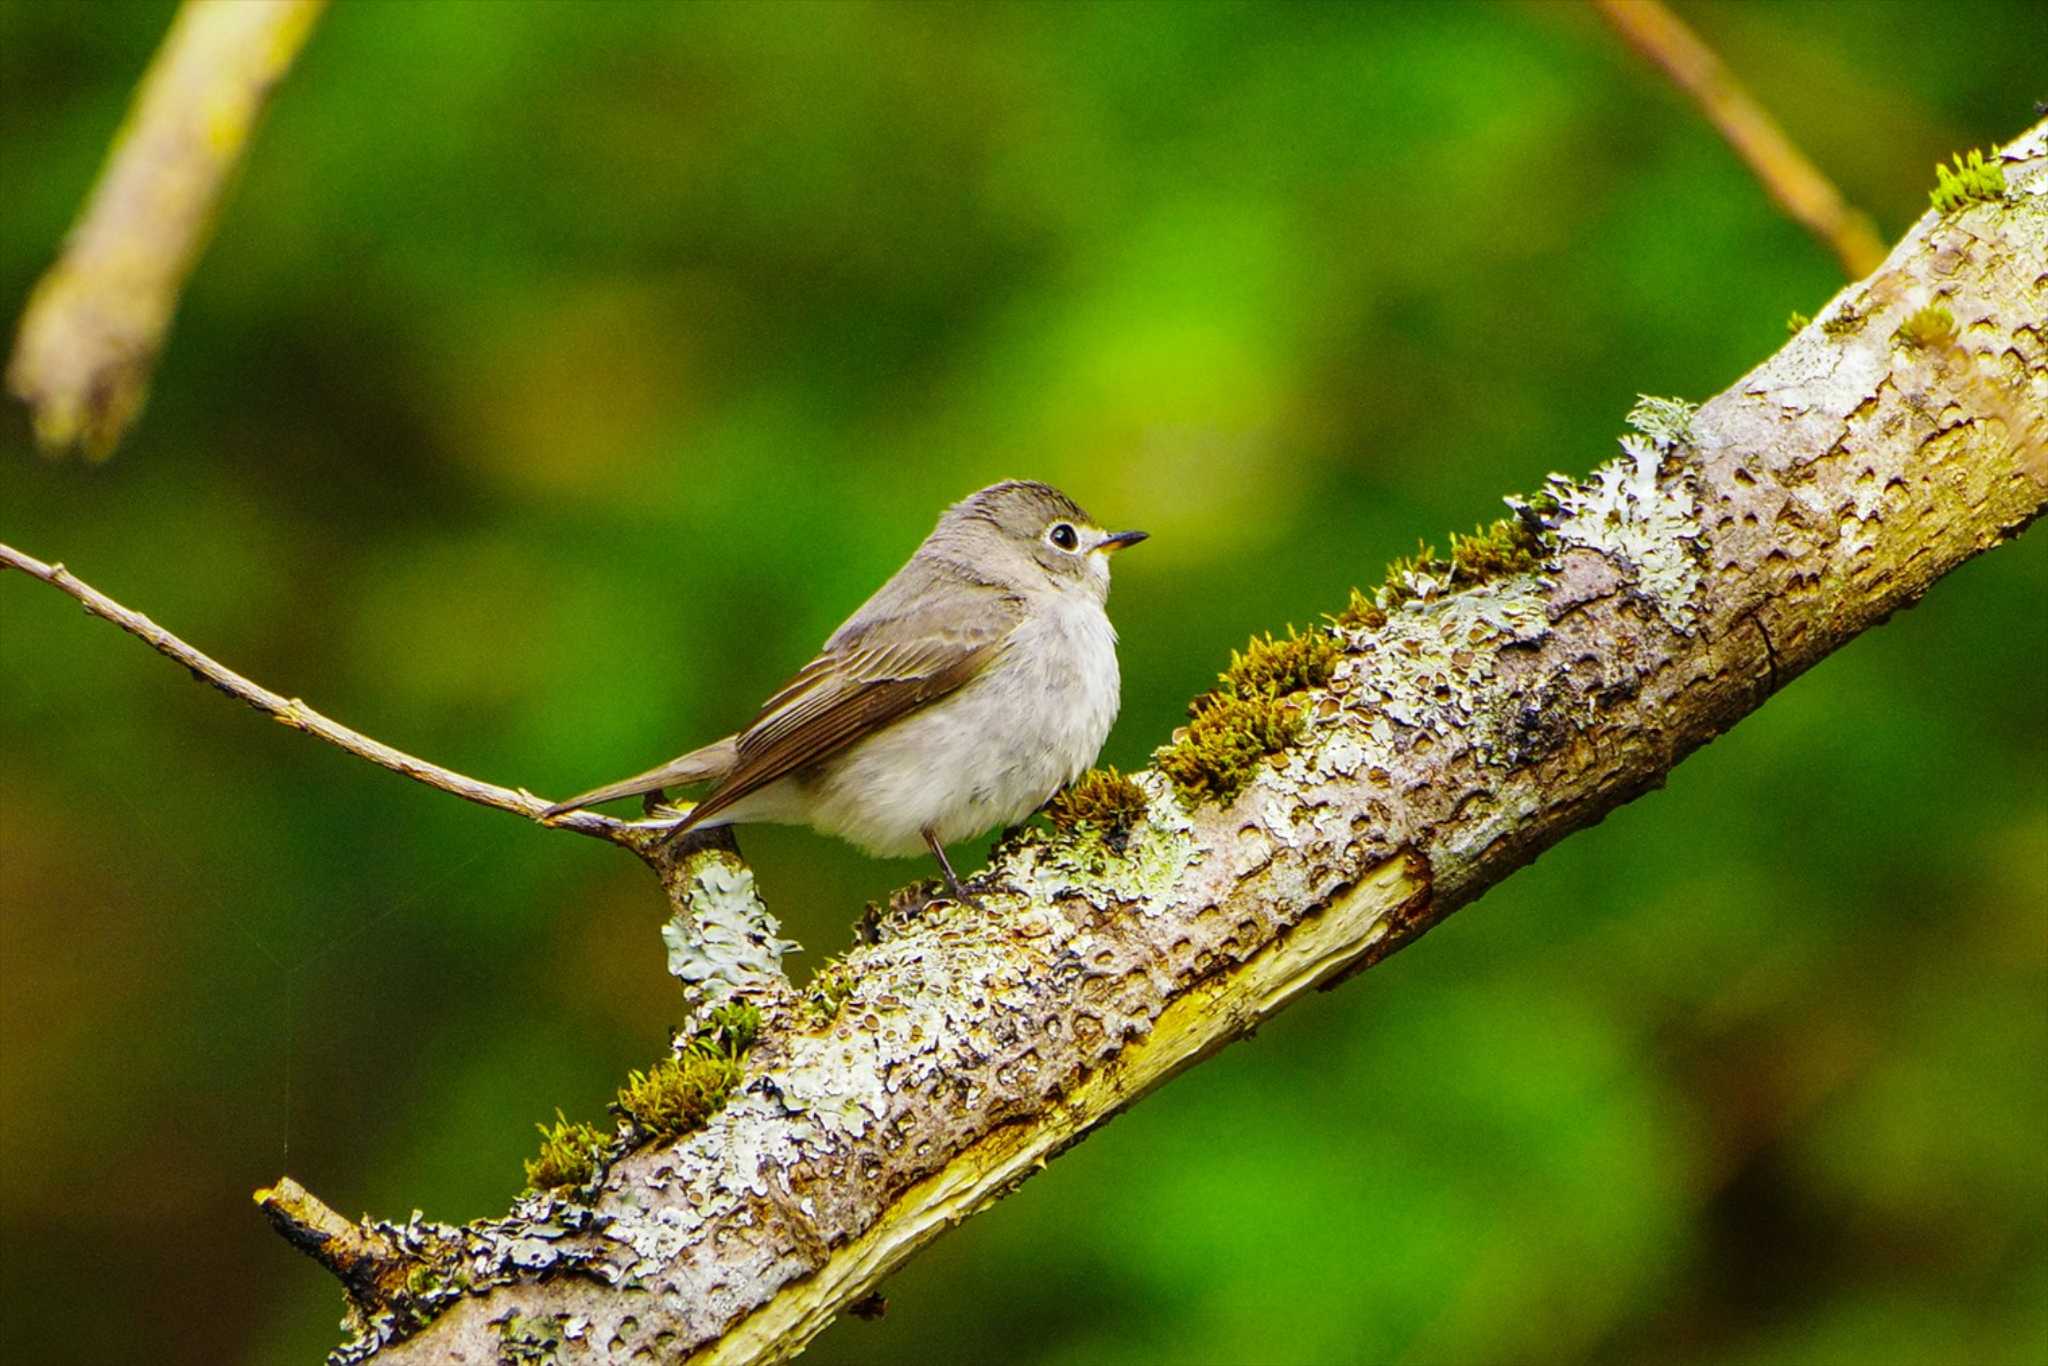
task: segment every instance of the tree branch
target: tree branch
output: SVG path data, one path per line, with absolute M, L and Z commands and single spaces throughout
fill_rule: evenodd
M 388 746 L 327 718 L 298 699 L 284 697 L 240 675 L 162 628 L 147 616 L 125 607 L 76 577 L 62 565 L 47 563 L 0 543 L 0 568 L 13 568 L 60 589 L 84 605 L 87 611 L 140 639 L 220 691 L 285 724 L 365 760 L 471 802 L 516 814 L 546 825 L 605 840 L 641 852 L 675 824 L 673 819 L 626 823 L 592 812 L 574 812 L 542 822 L 546 801 L 523 789 L 511 789 L 473 779 Z
M 135 103 L 62 254 L 37 285 L 23 316 L 7 377 L 10 390 L 30 407 L 39 444 L 53 453 L 78 444 L 94 459 L 108 455 L 142 406 L 156 359 L 186 281 L 210 234 L 220 200 L 273 91 L 309 35 L 327 0 L 186 0 L 137 91 Z
M 1869 217 L 1847 202 L 1830 180 L 1809 160 L 1713 50 L 1659 0 L 1593 0 L 1601 15 L 1634 49 L 1665 73 L 1698 107 L 1785 212 L 1838 257 L 1846 277 L 1854 279 L 1872 272 L 1884 258 L 1884 248 Z
M 1089 1129 L 1302 995 L 1379 961 L 1555 843 L 1641 793 L 1823 656 L 1905 606 L 1970 557 L 2013 536 L 2048 506 L 2048 345 L 2037 303 L 2048 246 L 2048 123 L 2001 154 L 2008 187 L 1924 216 L 1875 273 L 1843 291 L 1776 355 L 1698 410 L 1646 401 L 1617 460 L 1512 506 L 1541 544 L 1534 560 L 1460 575 L 1438 564 L 1409 565 L 1370 608 L 1339 617 L 1330 668 L 1273 702 L 1262 731 L 1228 732 L 1232 706 L 1212 698 L 1168 762 L 1134 776 L 1144 810 L 1128 830 L 1026 831 L 999 846 L 978 890 L 987 911 L 943 902 L 881 914 L 835 968 L 833 992 L 800 1000 L 773 976 L 759 990 L 758 1042 L 714 1056 L 739 1075 L 722 1108 L 662 1137 L 625 1124 L 585 1180 L 526 1195 L 505 1217 L 457 1227 L 423 1221 L 346 1223 L 287 1183 L 263 1200 L 290 1238 L 345 1280 L 356 1334 L 338 1360 L 474 1361 L 577 1342 L 607 1354 L 749 1363 L 786 1359 L 939 1231 L 995 1201 Z M 697 878 L 679 861 L 663 877 L 674 895 L 726 898 L 697 924 L 760 934 L 730 865 Z M 49 567 L 10 557 L 168 653 L 159 631 Z M 1227 761 L 1242 787 L 1217 802 Z M 1240 741 L 1269 751 L 1247 769 Z

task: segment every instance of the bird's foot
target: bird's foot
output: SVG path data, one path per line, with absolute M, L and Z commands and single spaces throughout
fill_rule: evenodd
M 922 832 L 925 843 L 938 864 L 948 893 L 954 901 L 978 912 L 985 913 L 985 906 L 963 886 L 948 860 L 943 845 L 932 830 L 928 829 Z

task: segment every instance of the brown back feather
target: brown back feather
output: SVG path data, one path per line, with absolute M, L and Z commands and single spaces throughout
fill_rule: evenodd
M 914 561 L 924 573 L 900 572 L 828 642 L 827 647 L 768 701 L 737 740 L 737 763 L 716 789 L 693 809 L 681 828 L 689 828 L 778 779 L 818 763 L 976 678 L 1002 649 L 1024 614 L 1021 602 L 1010 596 L 983 592 L 964 621 L 937 623 L 915 608 L 930 577 L 951 577 L 949 565 Z M 879 617 L 898 603 L 909 610 Z

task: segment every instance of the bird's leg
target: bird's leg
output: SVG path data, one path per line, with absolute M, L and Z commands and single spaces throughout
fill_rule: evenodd
M 949 891 L 956 901 L 976 911 L 983 910 L 982 904 L 963 887 L 947 857 L 943 846 L 932 829 L 927 828 L 920 832 L 928 848 L 938 862 Z

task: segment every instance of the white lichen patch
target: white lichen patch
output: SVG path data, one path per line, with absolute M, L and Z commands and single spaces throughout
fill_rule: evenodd
M 1350 662 L 1354 705 L 1361 703 L 1383 720 L 1445 736 L 1468 726 L 1485 711 L 1485 688 L 1495 671 L 1499 649 L 1509 645 L 1540 641 L 1549 629 L 1547 584 L 1539 576 L 1527 574 L 1500 579 L 1480 588 L 1432 601 L 1410 601 L 1389 614 L 1387 623 L 1361 641 L 1362 652 Z M 1381 745 L 1392 747 L 1396 737 L 1392 727 L 1381 725 L 1362 734 L 1350 729 L 1347 743 L 1364 751 L 1361 761 L 1377 761 L 1371 750 Z
M 788 1173 L 797 1163 L 823 1155 L 829 1145 L 821 1142 L 818 1128 L 794 1114 L 768 1088 L 757 1084 L 727 1103 L 702 1129 L 683 1137 L 657 1159 L 669 1197 L 654 1211 L 623 1203 L 610 1206 L 600 1216 L 602 1236 L 633 1254 L 631 1259 L 610 1267 L 613 1282 L 639 1283 L 662 1277 L 701 1238 L 705 1227 L 735 1220 L 748 1200 L 770 1194 L 770 1181 L 787 1194 Z
M 1693 441 L 1693 420 L 1698 408 L 1685 400 L 1641 394 L 1625 420 L 1631 428 L 1652 440 L 1660 450 L 1668 453 Z
M 870 1125 L 888 1113 L 888 1090 L 875 1036 L 867 1031 L 843 1024 L 793 1053 L 789 1063 L 769 1074 L 768 1080 L 780 1094 L 783 1107 L 806 1115 L 826 1133 L 852 1138 L 864 1136 Z M 865 1020 L 873 1002 L 858 984 L 839 1008 L 840 1021 Z
M 785 982 L 782 956 L 800 946 L 779 937 L 779 923 L 760 898 L 750 868 L 716 850 L 690 856 L 675 912 L 660 931 L 667 951 L 668 970 L 682 982 L 694 1001 L 713 1002 L 739 992 Z
M 1346 727 L 1334 731 L 1328 740 L 1315 750 L 1313 756 L 1317 769 L 1325 775 L 1341 778 L 1352 778 L 1367 761 L 1368 751 L 1353 728 Z
M 610 1214 L 602 1235 L 631 1251 L 634 1259 L 615 1267 L 614 1283 L 629 1283 L 642 1281 L 657 1274 L 695 1241 L 703 1219 L 693 1210 L 670 1205 L 651 1212 L 624 1208 Z
M 1545 488 L 1560 508 L 1552 525 L 1561 550 L 1579 546 L 1599 552 L 1633 576 L 1635 589 L 1652 603 L 1665 623 L 1680 634 L 1689 634 L 1696 619 L 1695 599 L 1702 581 L 1696 548 L 1700 535 L 1697 501 L 1685 466 L 1667 477 L 1663 472 L 1669 450 L 1653 435 L 1622 436 L 1622 456 L 1599 467 L 1584 483 L 1553 475 Z

